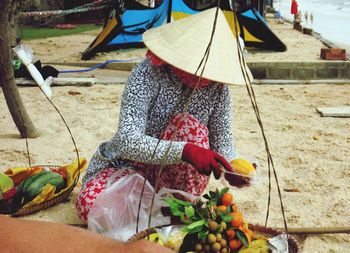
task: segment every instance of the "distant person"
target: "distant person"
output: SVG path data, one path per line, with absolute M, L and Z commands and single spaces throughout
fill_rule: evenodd
M 312 13 L 310 13 L 310 19 L 311 25 L 313 25 L 314 17 Z
M 304 19 L 306 24 L 308 24 L 309 16 L 308 12 L 306 11 L 305 10 Z
M 298 10 L 298 4 L 296 0 L 292 0 L 291 5 L 291 14 L 295 15 L 294 16 L 294 20 L 298 19 L 297 18 Z

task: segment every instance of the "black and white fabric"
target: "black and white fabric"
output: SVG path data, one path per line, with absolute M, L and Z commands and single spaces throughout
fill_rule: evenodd
M 122 97 L 118 131 L 111 140 L 101 144 L 93 156 L 83 179 L 84 184 L 101 170 L 108 167 L 123 167 L 132 165 L 131 161 L 152 164 L 176 164 L 181 163 L 182 150 L 186 142 L 172 141 L 166 161 L 162 160 L 169 147 L 171 141 L 159 140 L 159 137 L 164 130 L 173 115 L 181 113 L 187 100 L 191 97 L 188 112 L 198 119 L 201 124 L 208 126 L 210 149 L 218 153 L 230 161 L 235 157 L 231 127 L 232 116 L 231 109 L 231 99 L 228 88 L 225 84 L 213 83 L 206 87 L 201 88 L 194 91 L 183 84 L 167 66 L 157 67 L 153 66 L 147 58 L 133 70 L 129 77 Z

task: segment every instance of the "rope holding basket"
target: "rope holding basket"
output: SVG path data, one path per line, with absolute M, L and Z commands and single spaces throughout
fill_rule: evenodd
M 50 88 L 50 78 L 44 80 L 42 76 L 36 68 L 31 62 L 33 57 L 33 53 L 30 47 L 24 45 L 20 45 L 13 49 L 16 54 L 24 64 L 38 85 L 41 91 L 49 102 L 54 108 L 59 115 L 65 126 L 69 134 L 73 144 L 77 159 L 74 163 L 64 166 L 49 165 L 39 166 L 32 166 L 30 156 L 27 135 L 25 137 L 28 162 L 29 166 L 26 168 L 11 168 L 5 171 L 5 174 L 10 177 L 18 177 L 18 174 L 22 173 L 21 180 L 17 180 L 15 186 L 17 186 L 25 180 L 36 173 L 41 173 L 46 170 L 48 171 L 52 171 L 56 169 L 62 169 L 66 173 L 67 179 L 65 183 L 65 188 L 56 193 L 56 187 L 49 184 L 48 182 L 41 190 L 41 192 L 27 203 L 25 203 L 24 196 L 21 196 L 22 192 L 18 193 L 15 187 L 16 192 L 15 196 L 8 200 L 0 199 L 0 213 L 8 214 L 15 217 L 30 214 L 52 206 L 61 202 L 67 198 L 73 190 L 79 180 L 80 174 L 86 167 L 87 162 L 84 158 L 80 159 L 78 149 L 76 142 L 68 125 L 62 114 L 52 101 L 51 98 L 52 92 Z M 20 114 L 21 121 L 24 122 L 22 114 Z M 37 170 L 36 172 L 32 171 Z

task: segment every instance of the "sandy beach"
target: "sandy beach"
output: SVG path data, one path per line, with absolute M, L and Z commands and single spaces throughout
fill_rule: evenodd
M 293 29 L 290 23 L 279 24 L 275 19 L 269 20 L 269 23 L 271 28 L 274 32 L 286 45 L 288 49 L 286 52 L 278 52 L 250 50 L 247 56 L 247 61 L 289 61 L 293 62 L 300 61 L 321 61 L 320 56 L 320 48 L 325 47 L 322 42 L 312 36 L 303 34 Z M 95 30 L 75 35 L 35 40 L 25 41 L 23 42 L 30 45 L 35 53 L 35 58 L 48 63 L 68 63 L 80 61 L 82 52 L 86 49 L 100 31 L 101 30 Z M 129 59 L 138 59 L 144 57 L 146 50 L 144 49 L 126 49 L 107 53 L 99 53 L 90 60 L 100 62 L 108 60 L 113 60 L 118 59 L 122 60 Z
M 264 126 L 278 174 L 288 224 L 290 228 L 323 227 L 340 227 L 349 226 L 350 195 L 350 118 L 321 117 L 316 111 L 316 107 L 350 106 L 350 85 L 316 84 L 318 85 L 255 85 L 254 87 Z M 89 160 L 99 144 L 111 138 L 117 129 L 121 97 L 125 85 L 102 85 L 98 84 L 90 87 L 54 87 L 52 100 L 64 116 L 72 131 L 81 156 Z M 234 120 L 232 126 L 236 149 L 241 153 L 255 156 L 260 162 L 259 172 L 260 181 L 245 189 L 231 189 L 238 204 L 248 223 L 264 224 L 266 212 L 268 192 L 268 171 L 263 141 L 245 86 L 230 86 L 233 105 Z M 66 164 L 76 159 L 74 148 L 67 131 L 58 115 L 37 87 L 23 87 L 19 89 L 28 113 L 41 134 L 39 138 L 29 140 L 30 155 L 33 164 Z M 291 24 L 278 24 L 271 21 L 271 27 L 287 45 L 288 51 L 283 53 L 261 52 L 256 51 L 248 54 L 248 61 L 319 61 L 320 48 L 325 46 L 318 40 L 308 35 L 304 35 L 292 29 Z M 94 38 L 98 31 L 64 37 L 27 41 L 34 51 L 35 58 L 45 62 L 66 62 L 79 61 L 81 53 Z M 9 113 L 5 100 L 0 100 L 0 170 L 12 167 L 28 165 L 25 140 L 21 139 Z M 348 252 L 350 245 L 350 234 L 328 234 L 297 237 L 303 248 L 303 252 Z M 53 221 L 68 224 L 80 224 L 73 206 L 79 188 L 79 184 L 67 202 L 23 218 Z M 108 59 L 126 59 L 143 57 L 145 49 L 98 54 L 94 60 L 101 62 Z M 268 225 L 272 227 L 284 227 L 274 180 L 270 218 Z M 108 70 L 98 70 L 80 75 L 82 76 L 127 77 L 127 72 Z M 212 178 L 208 189 L 222 188 L 222 183 Z

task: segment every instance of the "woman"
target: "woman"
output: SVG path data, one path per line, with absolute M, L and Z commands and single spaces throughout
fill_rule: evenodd
M 158 189 L 164 187 L 182 190 L 198 196 L 203 192 L 209 181 L 209 175 L 213 171 L 215 178 L 219 178 L 222 171 L 221 164 L 228 172 L 233 170 L 228 162 L 235 157 L 231 128 L 231 101 L 228 88 L 225 83 L 244 83 L 238 59 L 236 41 L 223 14 L 219 11 L 213 40 L 202 78 L 198 78 L 199 74 L 193 75 L 196 71 L 210 40 L 216 9 L 211 9 L 187 18 L 147 31 L 142 39 L 148 48 L 147 58 L 138 65 L 129 76 L 122 99 L 118 131 L 110 141 L 101 144 L 92 159 L 83 180 L 84 187 L 78 197 L 76 205 L 80 217 L 86 222 L 88 213 L 96 197 L 103 191 L 108 180 L 115 171 L 125 168 L 122 174 L 117 180 L 135 170 L 143 176 L 155 186 L 158 173 L 163 164 L 163 171 L 158 181 Z M 248 183 L 239 177 L 225 174 L 231 185 L 241 186 Z

